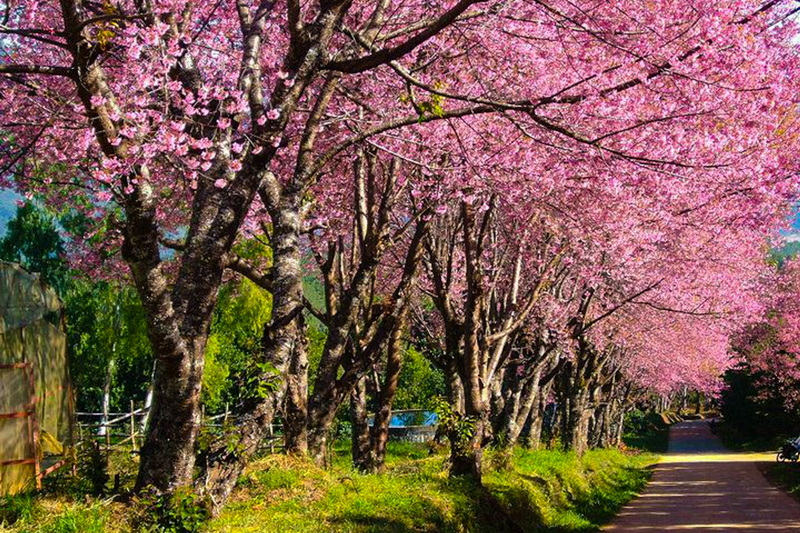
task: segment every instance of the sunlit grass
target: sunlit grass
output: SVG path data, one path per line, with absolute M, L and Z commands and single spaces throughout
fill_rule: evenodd
M 553 450 L 486 451 L 483 489 L 466 480 L 449 480 L 444 451 L 431 455 L 427 446 L 391 442 L 386 473 L 365 475 L 351 469 L 345 448 L 334 451 L 332 468 L 324 469 L 304 460 L 274 454 L 249 466 L 226 508 L 205 529 L 210 533 L 237 532 L 304 533 L 490 533 L 552 531 L 593 531 L 613 516 L 621 506 L 642 489 L 650 473 L 645 467 L 657 460 L 656 455 L 609 450 L 593 450 L 581 457 L 572 453 Z M 0 531 L 18 533 L 131 533 L 136 531 L 131 507 L 107 500 L 90 498 L 75 491 L 68 494 L 21 495 L 0 502 Z
M 517 449 L 512 452 L 486 452 L 483 490 L 466 481 L 448 479 L 444 455 L 398 461 L 395 454 L 385 474 L 366 476 L 340 466 L 327 472 L 309 464 L 281 458 L 269 458 L 253 466 L 232 503 L 209 527 L 212 532 L 246 532 L 269 531 L 278 533 L 324 531 L 335 533 L 471 532 L 488 533 L 507 531 L 594 531 L 644 486 L 649 474 L 644 467 L 655 461 L 655 455 L 626 454 L 617 450 L 595 450 L 580 458 L 571 453 L 558 451 L 534 451 Z M 422 455 L 422 447 L 415 452 L 406 446 L 403 450 L 413 456 Z

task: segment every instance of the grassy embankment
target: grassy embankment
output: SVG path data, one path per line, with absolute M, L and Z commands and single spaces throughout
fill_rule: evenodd
M 386 473 L 365 476 L 350 469 L 346 451 L 342 450 L 335 456 L 333 468 L 325 470 L 298 459 L 277 455 L 264 458 L 251 466 L 222 514 L 204 527 L 207 532 L 266 532 L 397 533 L 426 532 L 493 533 L 593 531 L 608 520 L 644 486 L 649 476 L 648 466 L 656 460 L 655 454 L 640 451 L 594 450 L 580 457 L 564 451 L 516 449 L 512 452 L 486 451 L 483 490 L 463 480 L 448 480 L 445 454 L 430 454 L 424 445 L 392 443 Z M 134 506 L 107 499 L 89 498 L 77 491 L 55 490 L 49 493 L 0 500 L 0 531 L 19 533 L 131 533 L 139 517 Z M 647 424 L 647 435 L 630 436 L 629 443 L 655 450 L 664 448 L 666 430 L 657 424 Z

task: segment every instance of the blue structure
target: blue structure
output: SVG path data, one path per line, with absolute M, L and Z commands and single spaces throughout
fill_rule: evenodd
M 389 435 L 390 439 L 411 442 L 428 442 L 434 439 L 438 422 L 438 417 L 435 412 L 423 410 L 399 410 L 393 412 L 389 425 Z M 368 422 L 373 425 L 373 418 Z

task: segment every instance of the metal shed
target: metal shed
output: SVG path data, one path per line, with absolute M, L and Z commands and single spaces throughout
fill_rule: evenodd
M 67 362 L 66 341 L 63 324 L 62 304 L 55 292 L 44 284 L 39 277 L 12 263 L 0 262 L 0 495 L 14 494 L 26 489 L 41 486 L 41 477 L 64 464 L 67 450 L 72 442 L 73 399 Z

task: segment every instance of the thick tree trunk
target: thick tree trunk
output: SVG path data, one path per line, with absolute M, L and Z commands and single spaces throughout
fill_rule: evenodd
M 595 408 L 590 416 L 589 430 L 588 435 L 588 448 L 596 448 L 607 447 L 608 440 L 607 408 L 609 407 L 604 403 L 602 403 Z
M 392 415 L 392 406 L 396 393 L 402 366 L 402 333 L 407 313 L 407 306 L 391 335 L 387 352 L 387 362 L 384 380 L 383 384 L 378 395 L 378 404 L 371 433 L 371 463 L 368 468 L 374 472 L 382 471 L 384 467 L 389 434 L 389 426 Z
M 467 418 L 474 426 L 469 439 L 459 432 L 451 436 L 451 464 L 450 475 L 470 477 L 480 484 L 482 475 L 482 447 L 488 416 L 485 396 L 487 392 L 482 379 L 481 364 L 482 352 L 478 335 L 479 319 L 478 304 L 470 297 L 466 310 L 464 350 L 460 375 L 464 386 L 464 393 L 465 405 L 464 413 Z
M 617 447 L 621 446 L 623 442 L 624 426 L 624 422 L 627 410 L 624 406 L 620 406 L 616 413 L 612 424 L 613 446 Z
M 456 366 L 456 363 L 450 362 L 445 370 L 446 378 L 447 379 L 446 386 L 449 400 L 455 412 L 463 413 L 465 408 L 465 398 L 464 387 Z
M 502 445 L 505 441 L 508 423 L 507 417 L 509 413 L 516 413 L 519 403 L 519 397 L 521 377 L 517 372 L 518 366 L 514 365 L 507 369 L 503 368 L 497 370 L 490 385 L 489 398 L 489 419 L 495 445 Z
M 530 418 L 535 405 L 538 405 L 540 393 L 539 380 L 540 380 L 542 371 L 540 367 L 524 384 L 520 400 L 515 411 L 509 414 L 507 419 L 506 436 L 507 446 L 513 446 L 517 444 L 525 425 Z M 541 430 L 541 426 L 539 426 L 539 434 Z
M 308 364 L 307 341 L 305 333 L 305 329 L 302 325 L 298 329 L 298 338 L 295 344 L 286 378 L 286 389 L 283 413 L 284 444 L 286 453 L 303 456 L 307 455 L 308 449 L 307 418 L 308 378 Z
M 370 429 L 368 421 L 366 379 L 362 378 L 355 387 L 350 396 L 350 415 L 352 430 L 351 438 L 352 442 L 351 453 L 353 464 L 356 468 L 362 471 L 370 470 L 372 462 L 370 440 Z
M 141 449 L 141 463 L 136 485 L 138 490 L 153 488 L 160 492 L 171 492 L 177 487 L 189 484 L 193 478 L 195 459 L 195 442 L 200 425 L 200 395 L 203 360 L 202 351 L 205 346 L 205 339 L 197 342 L 199 353 L 164 356 L 160 353 L 156 365 L 153 399 L 148 433 Z
M 274 366 L 279 377 L 285 376 L 292 361 L 292 355 L 305 351 L 298 349 L 298 340 L 303 333 L 300 317 L 303 307 L 301 254 L 299 244 L 300 225 L 299 204 L 290 197 L 282 201 L 280 210 L 270 209 L 274 227 L 273 234 L 274 260 L 272 284 L 273 294 L 273 316 L 266 326 L 262 344 L 262 352 L 264 361 Z M 232 430 L 228 432 L 204 454 L 201 473 L 197 480 L 198 490 L 210 498 L 216 510 L 226 501 L 244 467 L 249 461 L 266 435 L 283 398 L 287 385 L 285 380 L 281 379 L 278 389 L 266 398 L 255 398 L 243 406 Z M 275 205 L 269 197 L 266 202 L 268 208 Z M 277 376 L 262 376 L 263 379 L 271 379 Z
M 328 441 L 334 419 L 340 406 L 350 393 L 358 380 L 354 378 L 349 387 L 341 387 L 337 374 L 339 367 L 338 363 L 334 364 L 329 364 L 327 368 L 320 368 L 309 403 L 307 420 L 308 454 L 317 465 L 325 465 L 327 455 Z M 340 356 L 336 355 L 338 351 L 338 345 L 335 351 L 331 346 L 330 333 L 322 358 L 331 358 L 337 361 L 343 359 L 353 361 L 352 345 L 342 346 L 346 353 Z M 339 335 L 342 339 L 342 343 L 346 342 L 343 333 Z
M 457 433 L 451 435 L 450 474 L 451 477 L 467 477 L 480 484 L 482 477 L 482 442 L 484 431 L 485 420 L 480 418 L 475 421 L 471 437 L 465 439 L 463 436 Z
M 579 390 L 573 390 L 567 392 L 562 421 L 562 431 L 561 436 L 563 446 L 567 449 L 575 452 L 581 456 L 588 448 L 588 435 L 591 412 L 588 407 L 588 403 L 585 391 Z

